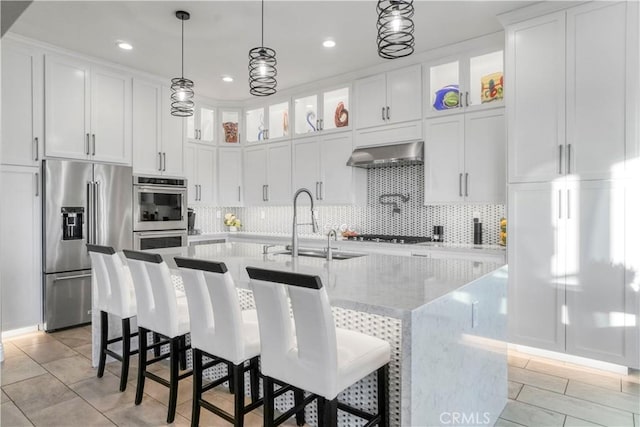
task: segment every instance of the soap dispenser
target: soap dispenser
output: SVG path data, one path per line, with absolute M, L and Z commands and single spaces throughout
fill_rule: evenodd
M 482 242 L 483 238 L 482 231 L 482 224 L 479 219 L 479 215 L 474 214 L 473 223 L 473 244 L 476 245 L 480 245 L 484 242 Z

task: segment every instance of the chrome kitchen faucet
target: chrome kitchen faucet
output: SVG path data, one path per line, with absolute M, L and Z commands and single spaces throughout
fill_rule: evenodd
M 300 188 L 295 192 L 293 199 L 293 215 L 292 236 L 292 240 L 291 253 L 292 257 L 298 257 L 298 244 L 297 225 L 312 225 L 312 229 L 315 234 L 318 230 L 318 227 L 315 215 L 314 204 L 312 193 L 308 189 L 304 188 Z M 311 223 L 297 224 L 297 201 L 298 197 L 301 193 L 305 193 L 309 196 L 311 203 Z

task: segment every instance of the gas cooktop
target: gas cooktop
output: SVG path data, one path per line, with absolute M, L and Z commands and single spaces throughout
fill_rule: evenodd
M 414 244 L 426 242 L 431 242 L 431 237 L 408 236 L 386 235 L 363 234 L 357 236 L 349 237 L 348 240 L 360 241 L 377 242 L 385 243 L 408 244 Z

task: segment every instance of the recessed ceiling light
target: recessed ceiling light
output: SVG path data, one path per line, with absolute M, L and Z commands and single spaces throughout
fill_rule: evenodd
M 123 41 L 118 41 L 117 44 L 118 47 L 124 50 L 132 50 L 133 48 L 133 47 L 130 43 Z
M 335 41 L 331 40 L 326 40 L 323 42 L 323 46 L 327 48 L 330 48 L 335 47 L 336 44 Z
M 228 76 L 224 76 L 223 75 L 222 80 L 225 82 L 229 83 L 234 81 L 234 79 L 232 77 Z

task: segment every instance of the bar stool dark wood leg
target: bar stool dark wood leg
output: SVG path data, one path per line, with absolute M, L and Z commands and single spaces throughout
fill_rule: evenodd
M 324 409 L 324 422 L 321 426 L 332 427 L 337 427 L 337 422 L 338 418 L 337 417 L 338 413 L 337 411 L 338 405 L 337 407 L 338 401 L 336 397 L 335 399 L 331 400 L 325 400 Z
M 377 382 L 378 404 L 378 415 L 380 416 L 380 420 L 379 427 L 387 427 L 389 424 L 388 399 L 388 387 L 387 383 L 388 375 L 388 364 L 387 364 L 377 370 Z
M 182 370 L 186 370 L 187 368 L 187 359 L 186 355 L 187 353 L 186 336 L 183 336 L 179 338 L 179 349 L 180 359 L 179 357 L 180 365 L 180 369 Z
M 264 412 L 264 427 L 274 427 L 274 411 L 273 380 L 269 377 L 265 376 L 263 379 L 263 392 L 264 406 L 263 410 Z
M 294 405 L 297 406 L 303 403 L 304 398 L 304 394 L 303 390 L 298 389 L 294 389 Z M 305 423 L 305 417 L 304 406 L 301 410 L 296 413 L 296 424 L 299 426 L 303 426 Z
M 160 342 L 161 338 L 159 334 L 154 332 L 153 335 L 153 343 L 155 344 L 159 342 Z M 160 346 L 154 348 L 154 357 L 159 357 L 161 353 L 161 349 Z
M 139 326 L 138 332 L 139 342 L 139 361 L 137 383 L 135 403 L 137 406 L 141 403 L 143 395 L 144 389 L 147 355 L 147 334 L 148 330 Z
M 229 375 L 230 379 L 228 382 L 229 391 L 231 394 L 235 394 L 235 385 L 232 379 L 233 373 L 233 369 L 234 365 L 232 363 L 228 362 L 226 363 L 227 369 L 227 374 Z
M 104 311 L 100 311 L 100 325 L 101 329 L 100 342 L 100 350 L 99 363 L 97 375 L 98 378 L 102 378 L 104 373 L 106 361 L 106 355 L 108 336 L 108 314 Z
M 168 411 L 167 419 L 167 423 L 171 423 L 174 421 L 177 404 L 178 387 L 179 377 L 178 379 L 179 371 L 180 337 L 170 339 L 170 382 L 169 387 L 170 391 Z
M 250 360 L 250 366 L 249 364 L 250 372 L 250 383 L 251 399 L 252 403 L 257 401 L 259 398 L 259 368 L 258 357 L 255 357 Z
M 122 392 L 125 391 L 127 383 L 129 369 L 130 357 L 130 346 L 131 342 L 130 323 L 130 318 L 122 319 L 121 321 L 123 338 L 122 345 L 122 361 L 120 382 L 120 386 L 119 390 Z
M 202 395 L 202 356 L 202 351 L 194 348 L 192 352 L 193 362 L 193 395 L 192 414 L 191 427 L 196 427 L 199 425 L 200 411 L 200 402 Z
M 244 405 L 245 407 L 244 398 L 244 364 L 240 363 L 239 365 L 234 365 L 232 369 L 233 369 L 233 376 L 232 380 L 234 384 L 235 393 L 234 398 L 234 427 L 243 427 L 244 421 Z

